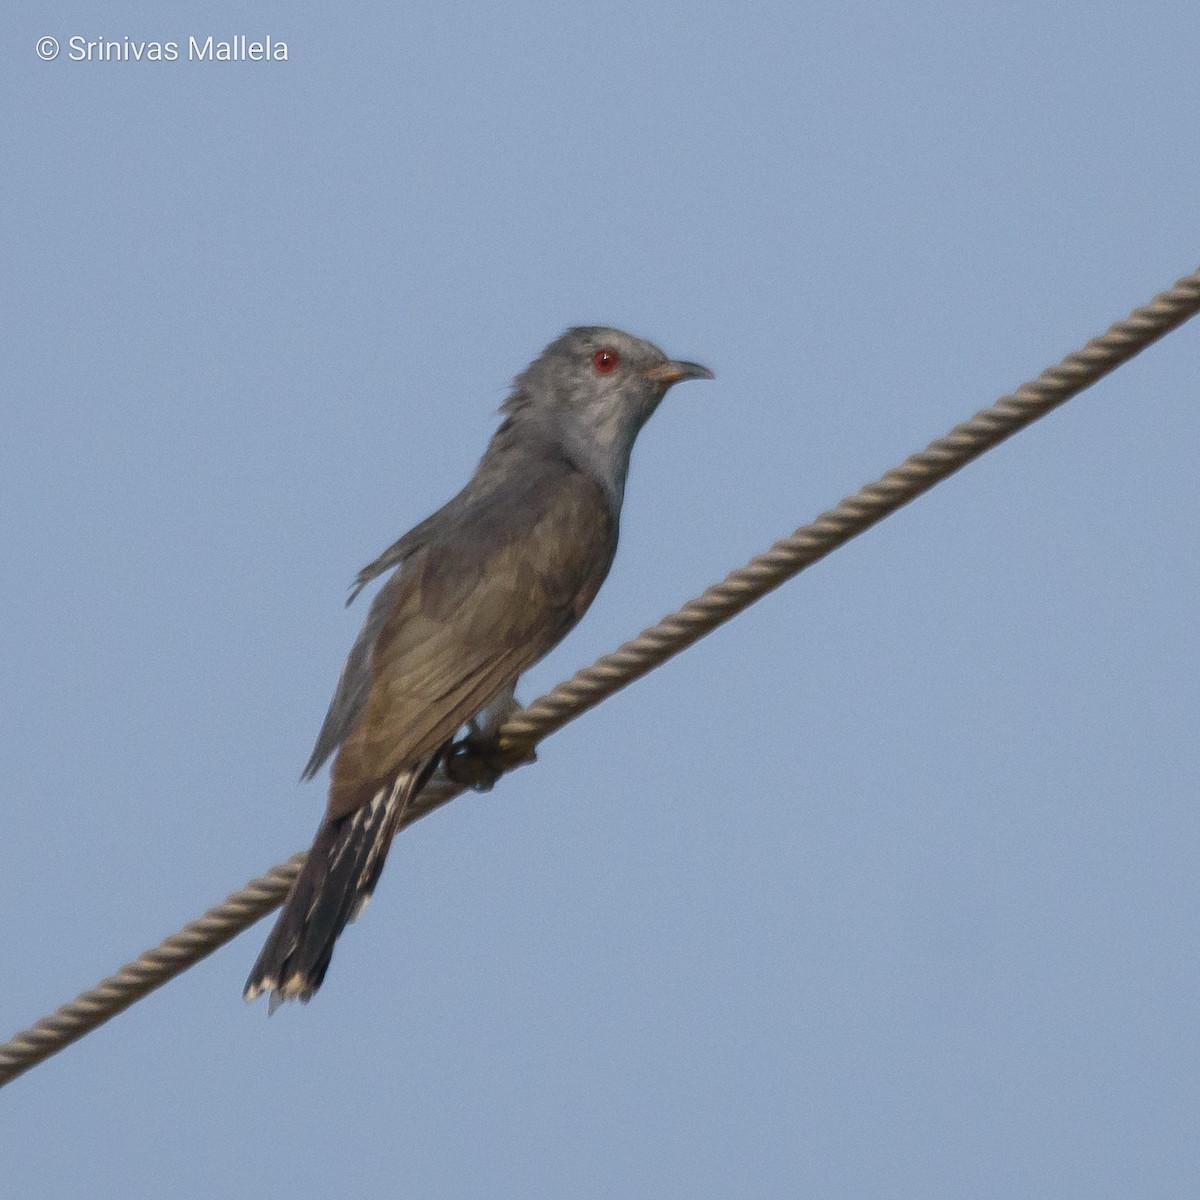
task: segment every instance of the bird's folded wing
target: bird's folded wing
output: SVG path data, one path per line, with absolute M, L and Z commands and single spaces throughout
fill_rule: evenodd
M 562 470 L 524 487 L 519 505 L 498 497 L 472 520 L 457 522 L 446 535 L 415 552 L 377 598 L 361 638 L 346 668 L 357 672 L 357 679 L 344 679 L 338 691 L 359 688 L 365 692 L 351 726 L 337 736 L 342 745 L 334 764 L 329 810 L 331 816 L 343 815 L 369 800 L 381 784 L 440 747 L 567 633 L 590 603 L 608 571 L 616 541 L 615 525 L 607 501 L 595 483 L 574 471 Z

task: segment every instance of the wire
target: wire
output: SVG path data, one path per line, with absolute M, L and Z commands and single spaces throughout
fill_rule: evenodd
M 1197 270 L 1055 365 L 984 410 L 759 555 L 655 625 L 559 685 L 510 718 L 499 731 L 500 746 L 513 766 L 529 760 L 539 741 L 687 647 L 841 545 L 888 516 L 982 454 L 1096 382 L 1200 311 L 1200 274 Z M 78 1039 L 220 947 L 282 903 L 306 855 L 300 853 L 247 884 L 200 917 L 0 1047 L 0 1087 Z M 412 803 L 403 825 L 409 825 L 458 795 L 464 789 L 439 773 Z

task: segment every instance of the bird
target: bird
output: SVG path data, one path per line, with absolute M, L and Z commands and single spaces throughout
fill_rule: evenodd
M 338 937 L 369 901 L 406 810 L 439 766 L 446 772 L 467 740 L 484 763 L 504 718 L 517 709 L 515 686 L 519 676 L 552 649 L 580 621 L 607 575 L 615 554 L 630 458 L 637 435 L 674 383 L 714 377 L 706 366 L 672 358 L 648 341 L 608 326 L 579 326 L 562 333 L 518 376 L 500 410 L 501 421 L 471 479 L 459 493 L 358 572 L 348 604 L 376 577 L 392 572 L 375 596 L 341 674 L 303 778 L 312 779 L 332 755 L 327 808 L 311 847 L 244 987 L 246 1001 L 268 993 L 271 1013 L 285 1000 L 309 1001 L 324 981 Z

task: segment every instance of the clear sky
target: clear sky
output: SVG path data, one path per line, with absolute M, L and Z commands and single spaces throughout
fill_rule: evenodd
M 1195 5 L 905 3 L 567 6 L 518 2 L 502 6 L 145 4 L 11 6 L 0 21 L 2 365 L 0 496 L 4 829 L 0 842 L 1 1038 L 33 1021 L 311 839 L 324 787 L 296 783 L 363 611 L 341 605 L 355 571 L 459 488 L 483 449 L 510 378 L 568 324 L 614 323 L 716 369 L 718 381 L 673 392 L 637 445 L 615 571 L 583 625 L 519 689 L 528 700 L 1140 304 L 1200 262 L 1200 9 Z M 3 1189 L 14 1197 L 780 1197 L 1194 1197 L 1200 1190 L 1197 568 L 1200 325 L 1184 330 L 542 746 L 540 763 L 423 821 L 398 840 L 370 912 L 345 935 L 317 1001 L 268 1017 L 239 998 L 266 923 L 0 1094 Z M 287 62 L 188 62 L 188 37 L 284 40 Z M 178 42 L 176 61 L 71 61 L 70 38 Z

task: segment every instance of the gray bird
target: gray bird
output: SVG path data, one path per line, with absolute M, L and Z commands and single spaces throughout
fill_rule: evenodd
M 406 807 L 453 750 L 455 733 L 467 725 L 484 744 L 515 705 L 513 692 L 518 676 L 552 649 L 582 617 L 609 571 L 615 550 L 630 455 L 636 436 L 674 383 L 713 375 L 698 363 L 670 360 L 658 347 L 614 328 L 583 327 L 567 330 L 517 378 L 501 410 L 504 418 L 467 486 L 360 572 L 350 598 L 383 572 L 396 568 L 374 600 L 345 666 L 303 778 L 312 778 L 335 750 L 327 810 L 307 858 L 244 988 L 246 1000 L 268 991 L 272 1009 L 283 1000 L 311 998 L 324 979 L 337 937 L 369 900 Z

